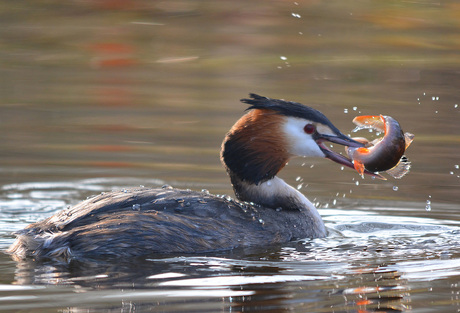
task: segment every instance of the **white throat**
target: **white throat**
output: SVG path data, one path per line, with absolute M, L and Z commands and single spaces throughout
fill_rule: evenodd
M 244 182 L 232 176 L 232 181 L 237 197 L 241 200 L 258 204 L 269 208 L 287 210 L 296 210 L 303 211 L 311 220 L 313 225 L 318 227 L 317 232 L 327 234 L 321 217 L 316 208 L 304 195 L 280 178 L 276 176 L 271 179 L 257 185 Z

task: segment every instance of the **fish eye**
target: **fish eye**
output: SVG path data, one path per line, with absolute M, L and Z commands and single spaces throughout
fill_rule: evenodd
M 316 132 L 316 126 L 312 124 L 308 124 L 304 126 L 304 132 L 308 134 L 314 134 L 312 133 Z

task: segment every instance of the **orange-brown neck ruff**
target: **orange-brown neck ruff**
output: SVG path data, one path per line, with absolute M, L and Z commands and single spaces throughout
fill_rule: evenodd
M 285 121 L 285 117 L 271 110 L 261 109 L 254 109 L 246 114 L 238 120 L 228 133 L 222 144 L 221 159 L 231 177 L 235 174 L 240 180 L 257 185 L 272 178 L 284 167 L 290 156 L 287 150 L 286 143 L 281 127 Z

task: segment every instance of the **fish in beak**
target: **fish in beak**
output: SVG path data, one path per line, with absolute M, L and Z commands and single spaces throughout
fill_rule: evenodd
M 325 157 L 337 163 L 353 169 L 355 168 L 353 162 L 348 158 L 341 154 L 337 153 L 326 147 L 325 143 L 328 142 L 334 143 L 349 147 L 354 148 L 364 147 L 364 144 L 358 141 L 356 141 L 348 137 L 341 133 L 334 135 L 318 134 L 315 140 L 322 152 L 324 153 Z M 374 173 L 364 169 L 364 173 L 377 178 L 386 179 L 377 173 Z

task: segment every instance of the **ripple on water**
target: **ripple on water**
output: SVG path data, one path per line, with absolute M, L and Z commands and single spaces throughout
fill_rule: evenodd
M 237 300 L 244 306 L 246 296 L 259 303 L 267 303 L 266 309 L 289 307 L 296 309 L 300 305 L 304 310 L 306 303 L 315 303 L 316 307 L 331 308 L 330 312 L 346 308 L 352 310 L 365 302 L 361 299 L 366 298 L 368 308 L 377 307 L 405 309 L 405 298 L 410 294 L 414 295 L 417 285 L 413 286 L 409 282 L 426 283 L 434 280 L 451 279 L 459 275 L 458 251 L 460 228 L 456 226 L 445 226 L 441 220 L 427 218 L 391 215 L 387 212 L 402 212 L 402 208 L 387 210 L 367 208 L 348 209 L 320 209 L 329 232 L 328 238 L 299 240 L 279 247 L 259 247 L 204 256 L 159 257 L 145 260 L 142 264 L 120 264 L 104 266 L 86 264 L 80 269 L 72 266 L 72 272 L 63 264 L 46 265 L 32 264 L 20 265 L 15 274 L 15 282 L 24 285 L 26 289 L 9 290 L 23 299 L 24 303 L 15 305 L 20 308 L 27 304 L 32 306 L 41 301 L 42 297 L 52 297 L 64 292 L 71 303 L 64 301 L 58 305 L 66 306 L 80 302 L 99 303 L 109 301 L 154 301 L 173 306 L 178 302 L 173 299 L 204 299 L 203 305 L 216 304 L 216 311 L 226 305 L 234 307 Z M 0 200 L 0 228 L 0 246 L 5 248 L 14 241 L 7 232 L 23 228 L 27 223 L 46 217 L 56 211 L 93 193 L 117 188 L 118 183 L 109 179 L 70 183 L 67 187 L 48 184 L 9 185 L 3 188 Z M 39 294 L 35 289 L 27 289 L 32 284 L 56 284 L 94 288 L 81 295 L 68 288 L 46 289 Z M 327 290 L 327 295 L 323 298 L 314 290 Z M 102 286 L 114 289 L 107 293 Z M 134 204 L 132 210 L 139 210 L 138 205 Z M 133 181 L 133 186 L 138 186 L 140 181 Z M 221 299 L 218 305 L 213 299 Z M 59 304 L 49 302 L 53 307 Z

